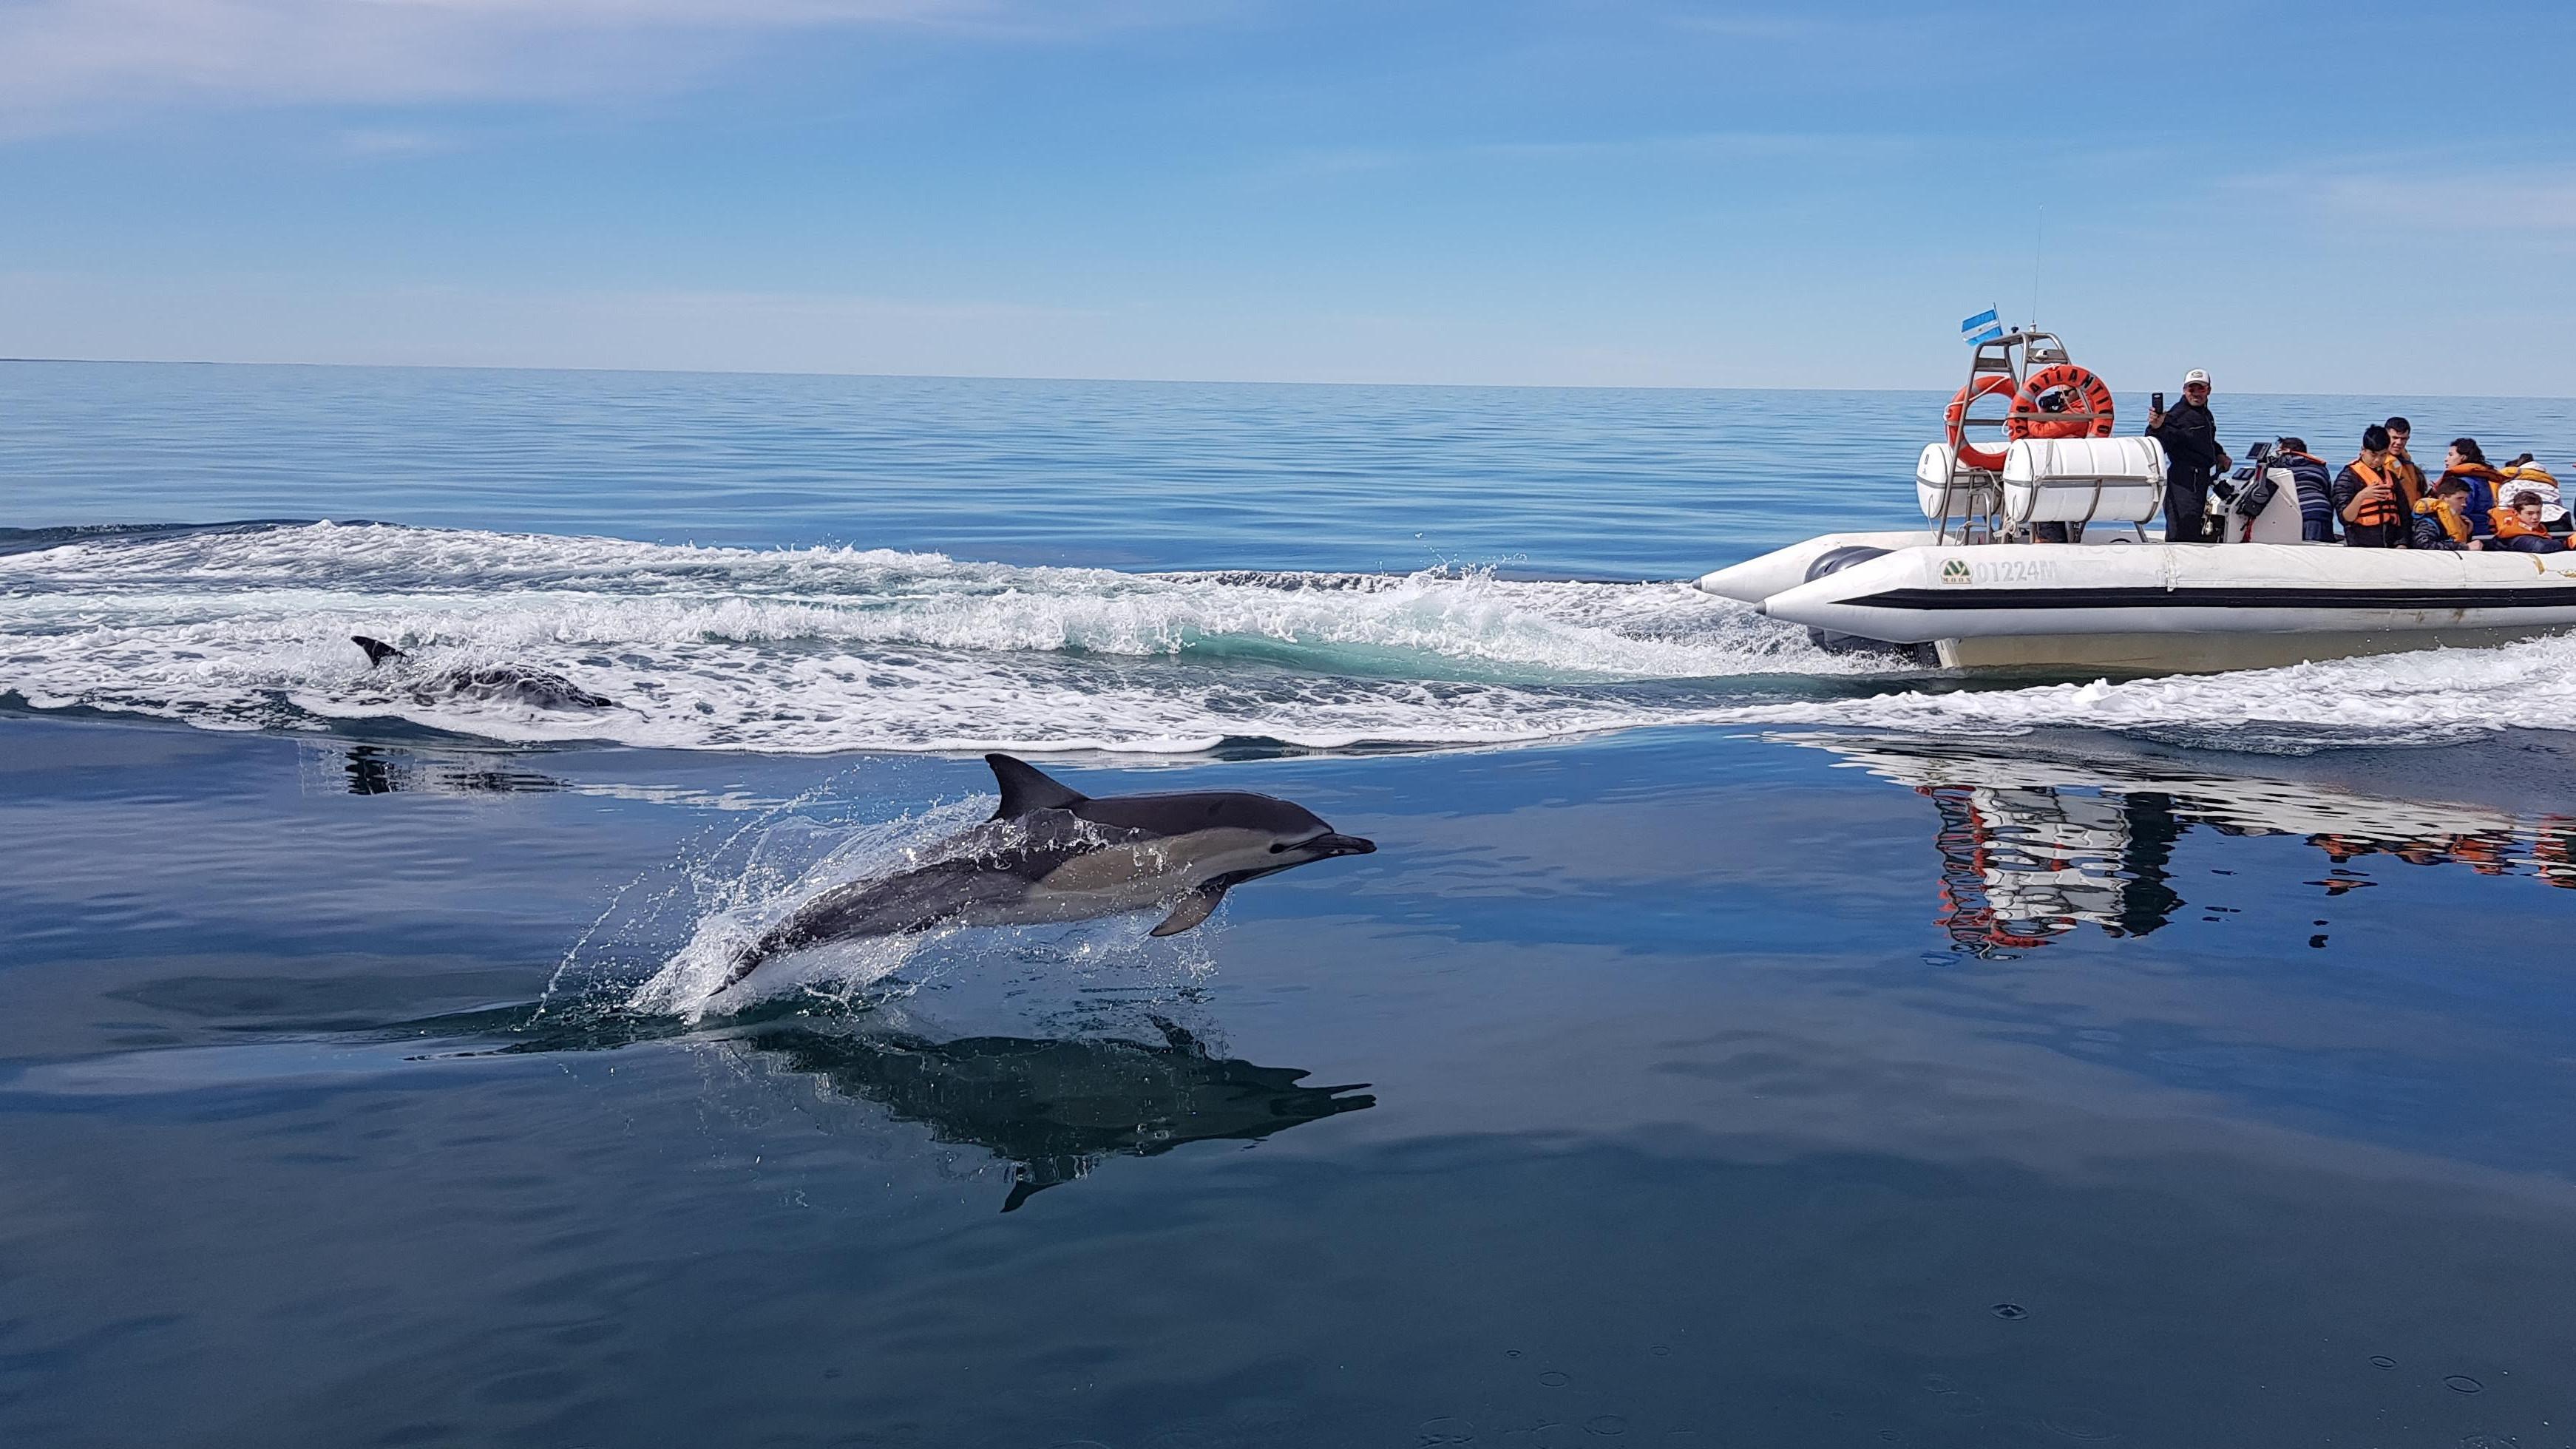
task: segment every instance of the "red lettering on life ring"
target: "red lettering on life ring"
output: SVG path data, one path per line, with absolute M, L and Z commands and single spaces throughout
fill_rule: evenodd
M 2001 471 L 2005 461 L 2005 451 L 1978 447 L 1965 439 L 1965 421 L 1967 410 L 1976 399 L 1988 396 L 2014 396 L 2017 386 L 2008 374 L 1982 374 L 1956 392 L 1945 411 L 1946 438 L 1960 465 L 1991 471 Z
M 2114 429 L 2113 397 L 2106 383 L 2090 370 L 2065 362 L 2031 373 L 2015 396 L 2006 429 L 2010 438 L 2050 438 L 2111 437 Z M 2053 394 L 2063 394 L 2059 410 L 2043 408 L 2043 400 Z

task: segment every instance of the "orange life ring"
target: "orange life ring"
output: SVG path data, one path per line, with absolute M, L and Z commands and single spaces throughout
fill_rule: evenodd
M 2111 437 L 2115 428 L 2113 395 L 2103 380 L 2089 370 L 2070 363 L 2060 363 L 2030 374 L 2015 396 L 2006 429 L 2011 438 L 2054 438 Z M 2078 415 L 2059 422 L 2040 406 L 2045 396 L 2064 391 L 2081 405 Z
M 2007 373 L 1982 374 L 1958 390 L 1945 411 L 1946 436 L 1959 464 L 1989 471 L 2000 471 L 2006 461 L 2003 450 L 1989 450 L 1969 443 L 1964 436 L 1966 411 L 1976 399 L 1988 396 L 2013 396 L 2017 390 L 2014 381 Z

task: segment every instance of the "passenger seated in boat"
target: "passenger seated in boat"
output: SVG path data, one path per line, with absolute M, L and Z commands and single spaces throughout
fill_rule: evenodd
M 2384 471 L 2396 486 L 2402 507 L 2409 512 L 2430 494 L 2423 471 L 2410 452 L 2412 422 L 2402 414 L 2389 417 L 2383 424 L 2391 438 L 2388 464 Z
M 2475 538 L 2466 511 L 2469 486 L 2459 478 L 2445 477 L 2433 485 L 2433 495 L 2417 505 L 2409 546 L 2421 550 L 2446 551 L 2479 551 L 2485 548 L 2485 541 Z
M 2519 552 L 2547 554 L 2565 551 L 2568 545 L 2547 531 L 2543 523 L 2543 505 L 2541 497 L 2536 491 L 2525 490 L 2515 494 L 2510 504 L 2493 510 L 2491 517 L 2496 547 Z
M 2475 438 L 2463 437 L 2453 441 L 2446 456 L 2442 478 L 2459 477 L 2469 484 L 2469 515 L 2476 534 L 2483 537 L 2493 532 L 2488 520 L 2500 502 L 2499 484 L 2504 481 L 2501 472 L 2489 465 Z
M 2270 457 L 2272 462 L 2287 469 L 2294 477 L 2302 519 L 2302 540 L 2310 542 L 2335 542 L 2338 538 L 2334 525 L 2335 507 L 2332 496 L 2333 476 L 2324 462 L 2308 453 L 2304 439 L 2285 436 Z
M 2385 427 L 2374 424 L 2364 430 L 2361 455 L 2337 474 L 2331 493 L 2338 517 L 2346 524 L 2344 544 L 2357 547 L 2399 548 L 2407 545 L 2410 525 L 2403 512 L 2395 482 L 2388 472 L 2389 435 Z
M 2563 505 L 2559 484 L 2554 474 L 2535 462 L 2532 454 L 2525 452 L 2509 462 L 2500 470 L 2505 482 L 2505 492 L 2512 493 L 2526 490 L 2538 493 L 2542 498 L 2543 525 L 2552 533 L 2564 537 L 2571 532 L 2570 513 Z

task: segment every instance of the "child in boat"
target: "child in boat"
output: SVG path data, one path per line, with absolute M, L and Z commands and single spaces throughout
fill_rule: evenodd
M 2493 509 L 2491 517 L 2496 547 L 2526 553 L 2553 553 L 2565 551 L 2568 546 L 2544 528 L 2542 498 L 2536 491 L 2525 490 L 2515 494 L 2509 506 Z
M 2445 476 L 2433 485 L 2432 495 L 2416 505 L 2409 546 L 2421 550 L 2444 551 L 2483 551 L 2486 542 L 2474 537 L 2467 511 L 2468 485 L 2463 479 Z
M 2272 455 L 2273 462 L 2289 470 L 2294 477 L 2302 519 L 2302 540 L 2310 542 L 2335 542 L 2339 539 L 2334 526 L 2335 506 L 2332 499 L 2332 474 L 2324 462 L 2308 453 L 2304 439 L 2285 436 Z
M 2564 537 L 2572 531 L 2569 510 L 2563 506 L 2559 483 L 2554 474 L 2534 461 L 2532 453 L 2524 452 L 2499 470 L 2506 481 L 2506 492 L 2511 493 L 2527 490 L 2538 493 L 2542 499 L 2543 524 L 2551 533 Z
M 2500 503 L 2499 484 L 2504 481 L 2501 472 L 2488 464 L 2480 446 L 2474 438 L 2462 437 L 2453 440 L 2445 459 L 2443 478 L 2459 477 L 2469 485 L 2468 513 L 2474 532 L 2482 537 L 2492 532 L 2489 520 Z

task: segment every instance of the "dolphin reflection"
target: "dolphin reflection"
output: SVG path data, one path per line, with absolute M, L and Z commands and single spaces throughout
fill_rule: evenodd
M 708 1034 L 674 1017 L 583 1010 L 550 1017 L 542 1006 L 523 1005 L 450 1014 L 382 1028 L 392 1038 L 498 1043 L 429 1055 L 512 1056 L 615 1051 L 655 1042 L 702 1042 L 822 1083 L 835 1095 L 881 1107 L 898 1120 L 926 1126 L 938 1142 L 976 1146 L 1013 1165 L 1015 1182 L 1001 1209 L 1013 1212 L 1037 1191 L 1085 1176 L 1109 1156 L 1155 1156 L 1192 1141 L 1256 1141 L 1299 1125 L 1377 1105 L 1366 1084 L 1307 1085 L 1308 1072 L 1217 1056 L 1193 1033 L 1163 1016 L 1149 1015 L 1160 1042 L 1110 1036 L 1051 1038 L 976 1036 L 941 1039 L 862 1017 L 828 1025 L 786 1006 Z
M 989 1036 L 937 1041 L 901 1032 L 818 1029 L 804 1024 L 777 1024 L 726 1037 L 728 1043 L 769 1058 L 787 1071 L 819 1077 L 840 1095 L 877 1104 L 902 1120 L 927 1126 L 938 1141 L 976 1146 L 1014 1165 L 1014 1183 L 1000 1210 L 1013 1212 L 1038 1191 L 1082 1177 L 1110 1156 L 1153 1157 L 1190 1141 L 1255 1140 L 1306 1123 L 1376 1105 L 1365 1084 L 1305 1085 L 1306 1072 L 1217 1057 L 1183 1027 L 1158 1017 L 1159 1044 L 1115 1038 L 1043 1039 Z

